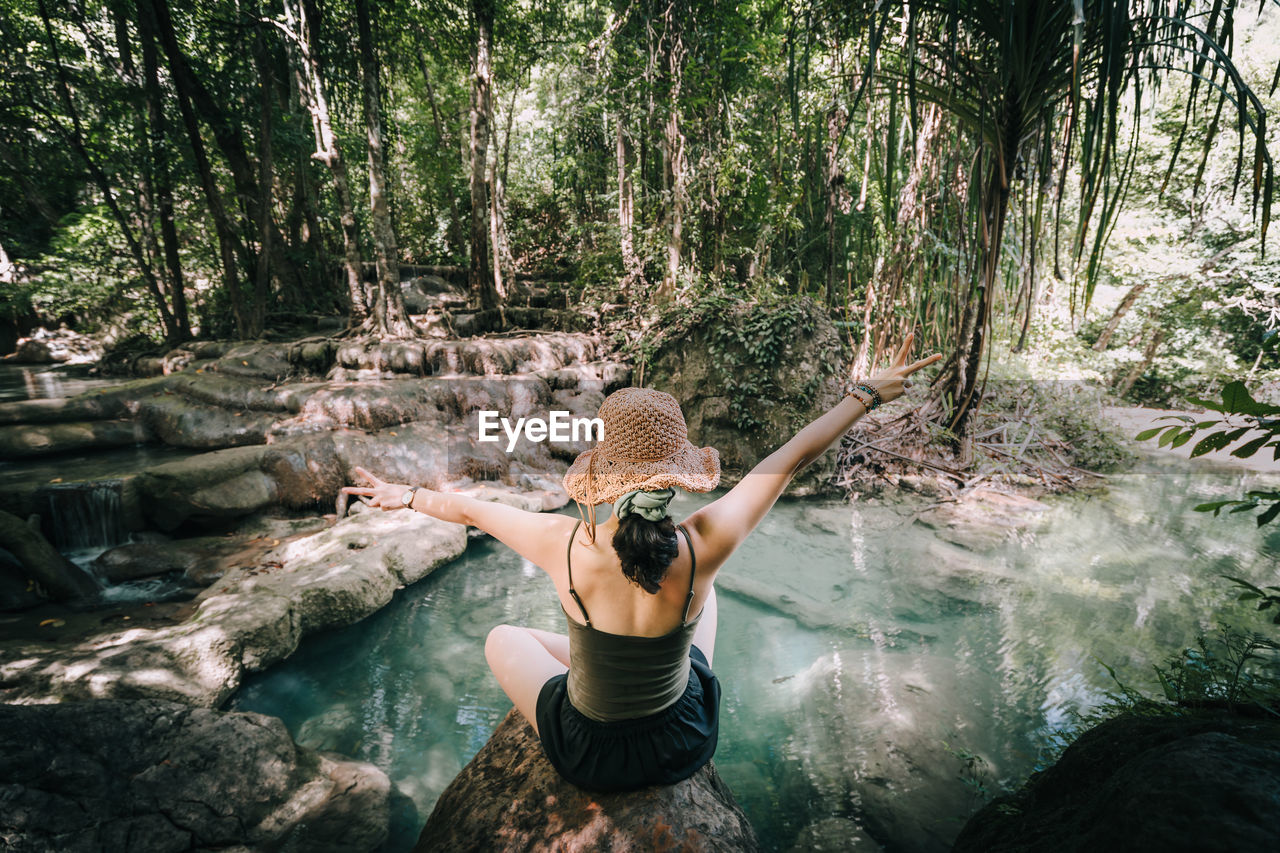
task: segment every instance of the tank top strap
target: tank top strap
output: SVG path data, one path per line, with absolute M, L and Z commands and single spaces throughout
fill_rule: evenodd
M 573 586 L 571 564 L 571 553 L 572 547 L 576 533 L 582 522 L 580 518 L 576 523 L 569 539 L 568 546 L 566 552 L 566 560 L 568 572 L 568 581 L 569 591 L 571 596 L 577 604 L 582 613 L 585 623 L 589 628 L 591 625 L 591 621 L 589 616 L 581 599 Z
M 694 598 L 694 581 L 696 573 L 696 559 L 690 535 L 684 526 L 681 524 L 676 526 L 684 536 L 688 545 L 690 554 L 691 566 L 690 583 L 686 601 L 686 605 L 682 619 L 682 627 L 688 624 L 688 614 Z

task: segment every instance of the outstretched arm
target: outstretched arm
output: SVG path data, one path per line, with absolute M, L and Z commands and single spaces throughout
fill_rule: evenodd
M 796 474 L 818 458 L 837 442 L 866 411 L 862 402 L 854 396 L 846 396 L 833 408 L 806 426 L 784 445 L 762 461 L 724 496 L 693 513 L 686 522 L 698 535 L 711 566 L 718 567 L 745 539 L 764 517 Z M 940 359 L 942 354 L 935 354 L 909 364 L 906 359 L 915 336 L 912 332 L 907 337 L 890 366 L 868 382 L 877 388 L 884 402 L 889 402 L 902 394 L 904 380 L 916 371 Z
M 445 521 L 474 526 L 486 532 L 553 576 L 564 564 L 564 550 L 574 519 L 566 515 L 532 512 L 491 501 L 479 500 L 465 495 L 420 488 L 415 492 L 411 506 L 407 507 L 401 499 L 410 486 L 384 482 L 363 468 L 355 467 L 355 473 L 370 483 L 369 487 L 342 487 L 340 495 L 355 495 L 367 500 L 368 505 L 385 510 L 411 509 Z

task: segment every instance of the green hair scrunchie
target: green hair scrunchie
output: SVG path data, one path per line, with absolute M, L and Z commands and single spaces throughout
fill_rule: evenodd
M 674 489 L 669 488 L 655 491 L 634 490 L 624 495 L 614 506 L 614 514 L 620 520 L 632 514 L 637 514 L 649 521 L 656 522 L 668 516 L 668 506 L 675 494 Z

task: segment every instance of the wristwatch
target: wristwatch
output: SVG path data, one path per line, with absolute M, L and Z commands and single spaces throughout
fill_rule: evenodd
M 405 508 L 412 508 L 412 505 L 416 492 L 420 487 L 418 486 L 412 486 L 401 496 L 401 502 Z

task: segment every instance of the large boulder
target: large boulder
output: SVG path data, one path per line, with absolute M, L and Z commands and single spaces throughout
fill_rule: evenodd
M 63 556 L 47 541 L 37 528 L 20 518 L 0 510 L 0 548 L 8 552 L 21 567 L 26 578 L 39 584 L 52 599 L 82 599 L 94 595 L 98 590 L 97 584 L 78 567 Z
M 101 420 L 95 421 L 64 423 L 21 424 L 0 426 L 0 458 L 12 459 L 129 447 L 147 442 L 151 435 L 145 424 L 128 420 Z
M 711 763 L 686 780 L 673 786 L 656 786 L 633 792 L 606 794 L 586 792 L 562 779 L 546 757 L 531 725 L 513 708 L 483 748 L 441 795 L 414 849 L 420 853 L 439 851 L 530 851 L 561 850 L 642 853 L 659 850 L 748 852 L 760 849 L 753 829 Z
M 219 706 L 240 686 L 246 673 L 260 671 L 293 653 L 306 633 L 354 623 L 388 604 L 397 590 L 420 579 L 466 550 L 466 527 L 409 512 L 364 512 L 311 535 L 280 544 L 251 565 L 230 570 L 195 599 L 195 611 L 185 622 L 157 627 L 124 628 L 64 645 L 31 641 L 0 641 L 0 701 L 72 701 L 93 698 L 158 698 L 209 707 Z
M 112 850 L 148 853 L 189 850 L 305 850 L 311 853 L 376 851 L 388 834 L 391 784 L 376 766 L 319 754 L 294 744 L 280 719 L 252 713 L 224 713 L 156 700 L 125 701 L 101 700 L 54 705 L 0 705 L 0 838 L 14 851 L 58 850 L 67 853 Z
M 679 328 L 662 339 L 645 372 L 644 385 L 671 393 L 681 403 L 692 442 L 716 448 L 720 454 L 723 484 L 730 486 L 807 424 L 840 403 L 844 344 L 819 305 L 807 299 L 779 309 L 740 301 L 721 311 L 709 311 L 687 328 Z M 820 493 L 836 468 L 834 450 L 817 459 L 792 481 L 787 493 L 798 496 Z
M 1276 850 L 1276 828 L 1280 823 L 1280 723 L 1273 718 L 1240 718 L 1216 711 L 1182 716 L 1144 716 L 1130 713 L 1107 721 L 1086 732 L 1068 748 L 1054 765 L 1034 775 L 1018 793 L 996 799 L 967 821 L 955 843 L 955 853 L 1030 853 L 1049 850 L 1070 853 L 1153 850 L 1193 853 L 1259 853 Z

